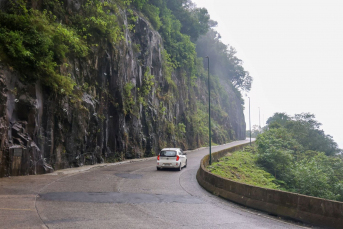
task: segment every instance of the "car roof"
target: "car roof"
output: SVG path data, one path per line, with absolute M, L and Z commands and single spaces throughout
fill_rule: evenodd
M 162 151 L 165 150 L 180 150 L 180 148 L 163 148 Z

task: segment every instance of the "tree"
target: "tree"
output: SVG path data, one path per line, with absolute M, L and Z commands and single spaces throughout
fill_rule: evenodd
M 281 179 L 288 183 L 292 180 L 291 168 L 290 166 L 292 162 L 297 155 L 298 152 L 302 150 L 301 145 L 288 133 L 286 129 L 282 128 L 277 129 L 272 129 L 263 133 L 258 136 L 256 141 L 258 153 L 258 158 L 257 162 L 266 169 L 270 173 L 274 174 L 275 178 Z
M 209 24 L 210 16 L 208 13 L 207 9 L 203 8 L 197 8 L 193 2 L 189 0 L 167 0 L 166 3 L 167 7 L 171 10 L 174 15 L 176 19 L 180 21 L 182 26 L 181 29 L 181 33 L 185 34 L 190 36 L 192 42 L 196 42 L 199 37 L 207 32 L 209 28 Z
M 285 113 L 275 113 L 272 117 L 268 118 L 267 123 L 270 129 L 282 127 L 286 129 L 304 148 L 304 150 L 310 150 L 314 151 L 325 152 L 329 156 L 335 155 L 342 151 L 339 149 L 337 144 L 330 135 L 325 135 L 324 131 L 320 129 L 322 124 L 315 120 L 315 114 L 307 113 L 295 114 L 293 118 L 289 116 Z
M 133 0 L 133 4 L 138 10 L 142 10 L 143 7 L 146 3 L 147 5 L 148 0 Z
M 298 141 L 299 143 L 303 145 L 306 150 L 311 150 L 315 151 L 324 152 L 329 156 L 335 155 L 341 151 L 330 135 L 325 135 L 324 131 L 320 129 L 321 124 L 314 119 L 315 115 L 308 113 L 303 113 L 299 114 L 296 114 L 285 126 L 292 134 Z
M 293 118 L 283 113 L 275 113 L 274 116 L 268 119 L 269 129 L 258 135 L 256 143 L 257 144 L 258 158 L 257 162 L 269 172 L 273 174 L 279 180 L 276 180 L 282 188 L 294 192 L 324 198 L 343 201 L 343 156 L 335 154 L 340 151 L 330 135 L 325 135 L 323 131 L 319 129 L 321 124 L 315 120 L 315 115 L 308 113 L 296 114 Z
M 291 117 L 289 116 L 285 113 L 280 113 L 276 112 L 272 117 L 268 118 L 267 122 L 266 122 L 268 125 L 275 122 L 282 126 L 286 126 L 285 125 L 289 120 L 291 120 Z
M 253 127 L 251 133 L 251 137 L 255 138 L 260 134 L 262 133 L 262 129 L 257 125 L 253 125 Z M 247 130 L 247 136 L 250 136 L 250 130 Z
M 317 153 L 317 155 L 313 157 L 307 157 L 300 161 L 295 163 L 293 171 L 294 171 L 294 181 L 295 191 L 302 194 L 323 198 L 330 199 L 336 199 L 341 197 L 341 190 L 336 189 L 337 184 L 340 184 L 339 180 L 334 176 L 335 171 L 329 162 L 331 161 L 331 158 L 326 156 L 324 153 Z
M 223 44 L 220 39 L 221 38 L 220 34 L 211 28 L 206 34 L 200 37 L 196 43 L 196 50 L 199 57 L 210 56 L 211 60 L 211 65 L 210 74 L 219 76 L 222 80 L 230 81 L 234 88 L 246 91 L 250 91 L 252 82 L 253 80 L 248 71 L 244 71 L 246 70 L 242 67 L 243 61 L 236 57 L 236 50 L 231 46 Z M 205 61 L 204 63 L 205 67 L 206 65 Z

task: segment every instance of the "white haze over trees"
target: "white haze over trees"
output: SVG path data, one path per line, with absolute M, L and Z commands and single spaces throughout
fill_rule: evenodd
M 222 42 L 233 46 L 237 51 L 236 56 L 244 61 L 243 66 L 254 79 L 251 90 L 247 95 L 251 97 L 251 126 L 258 125 L 264 126 L 267 119 L 277 112 L 284 112 L 291 116 L 306 112 L 314 114 L 317 121 L 323 124 L 321 128 L 337 142 L 340 148 L 343 148 L 343 107 L 341 103 L 343 96 L 343 31 L 342 27 L 343 15 L 343 2 L 339 0 L 304 0 L 300 1 L 292 0 L 210 0 L 192 0 L 197 6 L 207 8 L 212 20 L 217 21 L 218 25 L 215 29 L 220 33 Z M 248 98 L 245 96 L 245 112 L 247 127 L 249 126 L 249 119 Z

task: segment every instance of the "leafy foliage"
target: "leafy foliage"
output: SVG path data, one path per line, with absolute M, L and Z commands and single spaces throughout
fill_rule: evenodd
M 0 52 L 1 58 L 4 62 L 18 70 L 24 78 L 24 80 L 31 82 L 39 79 L 47 86 L 57 93 L 66 94 L 71 94 L 75 83 L 69 76 L 62 75 L 58 73 L 58 67 L 64 62 L 67 55 L 73 55 L 77 57 L 82 57 L 87 56 L 88 48 L 79 36 L 71 29 L 58 23 L 54 23 L 54 17 L 46 11 L 41 12 L 33 9 L 27 9 L 24 1 L 12 2 L 11 8 L 6 12 L 0 12 Z
M 132 93 L 132 90 L 134 87 L 133 83 L 129 82 L 125 84 L 123 92 L 124 98 L 124 113 L 125 115 L 133 112 L 134 107 L 135 103 Z
M 163 67 L 163 73 L 166 80 L 169 86 L 170 85 L 175 91 L 177 88 L 177 87 L 175 83 L 171 78 L 172 72 L 174 70 L 175 66 L 172 62 L 170 56 L 167 52 L 168 51 L 164 50 L 162 51 Z
M 329 156 L 335 155 L 341 151 L 330 135 L 325 135 L 324 131 L 319 129 L 322 124 L 313 119 L 316 117 L 312 114 L 308 113 L 297 114 L 293 117 L 288 116 L 284 113 L 275 113 L 274 116 L 268 119 L 267 122 L 269 124 L 269 128 L 275 128 L 282 127 L 286 129 L 304 148 L 304 150 L 310 150 L 314 151 L 325 152 Z
M 188 0 L 150 0 L 146 1 L 134 1 L 134 5 L 138 8 L 141 8 L 143 13 L 149 18 L 149 20 L 155 29 L 159 31 L 163 38 L 164 42 L 164 46 L 171 59 L 171 61 L 174 67 L 182 67 L 188 69 L 191 74 L 194 69 L 194 64 L 196 56 L 194 41 L 202 34 L 206 33 L 208 29 L 209 16 L 206 9 L 197 8 Z
M 283 128 L 273 129 L 262 134 L 258 136 L 257 141 L 258 158 L 257 162 L 265 168 L 270 173 L 274 174 L 275 178 L 279 178 L 287 182 L 292 179 L 289 175 L 290 164 L 291 164 L 293 160 L 295 155 L 302 149 L 298 142 Z
M 199 36 L 204 34 L 208 31 L 209 27 L 209 23 L 210 17 L 206 8 L 197 8 L 193 2 L 189 0 L 166 0 L 167 6 L 172 12 L 177 20 L 179 20 L 182 26 L 180 32 L 187 35 L 191 37 L 191 41 L 194 42 L 199 38 Z
M 338 186 L 342 184 L 342 179 L 341 181 L 335 176 L 335 172 L 333 168 L 330 163 L 333 158 L 326 157 L 324 153 L 318 153 L 315 157 L 305 158 L 299 162 L 295 162 L 293 171 L 294 173 L 295 186 L 294 184 L 295 191 L 307 195 L 316 196 L 318 197 L 336 200 L 343 200 L 342 191 L 336 188 Z M 336 159 L 332 160 L 343 166 L 343 162 Z
M 274 124 L 272 123 L 277 123 L 281 126 L 285 126 L 286 123 L 291 120 L 291 117 L 289 116 L 285 113 L 277 113 L 279 112 L 275 113 L 272 117 L 268 118 L 267 122 L 265 122 L 269 125 Z
M 178 123 L 177 128 L 177 133 L 176 133 L 178 137 L 179 138 L 183 138 L 186 132 L 186 127 L 184 123 Z
M 121 27 L 119 26 L 116 14 L 118 14 L 118 10 L 117 5 L 110 1 L 101 1 L 97 0 L 93 1 L 89 0 L 82 6 L 80 14 L 73 14 L 70 18 L 72 25 L 84 39 L 86 39 L 88 44 L 93 45 L 97 45 L 98 40 L 105 39 L 114 45 L 120 40 L 123 39 Z
M 150 4 L 145 4 L 142 8 L 142 9 L 144 13 L 149 19 L 150 22 L 155 29 L 158 30 L 161 28 L 162 24 L 160 17 L 160 10 L 157 6 Z
M 132 4 L 139 10 L 142 10 L 143 6 L 149 1 L 147 0 L 133 0 Z
M 145 107 L 147 104 L 147 98 L 146 98 L 150 93 L 154 84 L 154 76 L 150 74 L 150 68 L 146 68 L 148 69 L 145 71 L 143 80 L 141 88 L 136 89 L 139 91 L 139 103 L 143 104 Z
M 342 185 L 343 181 L 343 159 L 341 155 L 336 155 L 335 152 L 340 152 L 336 145 L 331 142 L 326 142 L 326 137 L 322 131 L 319 131 L 320 123 L 314 120 L 314 115 L 308 113 L 296 115 L 292 118 L 283 113 L 276 113 L 274 116 L 268 119 L 269 129 L 257 137 L 257 163 L 273 174 L 276 179 L 275 182 L 280 185 L 280 188 L 285 190 L 318 197 L 343 201 Z M 317 147 L 316 141 L 320 141 L 322 145 Z M 320 152 L 321 149 L 328 149 L 328 151 Z M 311 138 L 316 135 L 318 138 Z

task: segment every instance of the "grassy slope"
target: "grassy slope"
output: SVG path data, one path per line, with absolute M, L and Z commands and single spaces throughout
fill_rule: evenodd
M 212 173 L 232 180 L 244 183 L 261 187 L 274 189 L 278 189 L 278 185 L 272 182 L 276 179 L 272 175 L 265 171 L 256 164 L 256 155 L 249 152 L 244 152 L 238 151 L 221 158 L 218 162 L 212 163 L 212 165 L 207 167 Z

